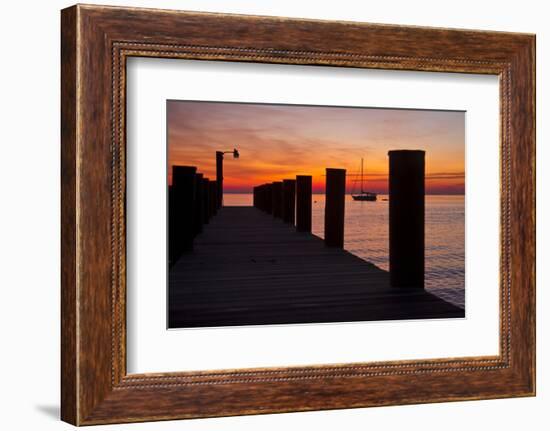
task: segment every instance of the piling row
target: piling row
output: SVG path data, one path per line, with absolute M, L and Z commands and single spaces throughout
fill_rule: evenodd
M 285 223 L 295 225 L 298 232 L 311 232 L 312 224 L 312 177 L 308 175 L 297 175 L 295 179 L 285 179 L 260 185 L 253 188 L 253 206 L 280 219 Z M 344 229 L 344 208 L 346 170 L 327 168 L 326 185 L 327 195 L 325 213 L 325 242 L 326 246 L 343 247 Z
M 182 253 L 192 251 L 194 238 L 203 230 L 203 225 L 208 223 L 218 210 L 218 191 L 217 182 L 204 178 L 202 173 L 197 173 L 197 168 L 193 166 L 172 166 L 172 183 L 168 191 L 168 240 L 169 266 L 173 265 Z
M 424 288 L 425 236 L 425 152 L 421 150 L 396 150 L 388 152 L 389 160 L 389 253 L 390 281 L 392 286 L 404 288 Z M 296 225 L 296 230 L 300 232 L 311 232 L 312 210 L 312 176 L 299 175 L 294 179 L 287 179 L 254 187 L 254 206 L 263 211 L 290 224 Z M 324 223 L 325 246 L 343 248 L 344 242 L 346 175 L 346 169 L 326 168 L 326 189 Z

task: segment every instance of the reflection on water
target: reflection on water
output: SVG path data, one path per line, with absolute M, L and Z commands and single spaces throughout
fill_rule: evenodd
M 465 217 L 464 196 L 444 196 L 426 195 L 425 244 L 426 267 L 425 280 L 426 289 L 456 305 L 464 307 L 465 277 Z M 350 195 L 346 195 L 344 249 L 384 269 L 389 270 L 388 211 L 389 207 L 386 195 L 379 195 L 377 202 L 365 202 L 353 201 Z M 320 237 L 324 237 L 324 195 L 313 195 L 312 232 Z M 224 205 L 233 206 L 252 206 L 252 194 L 225 194 Z

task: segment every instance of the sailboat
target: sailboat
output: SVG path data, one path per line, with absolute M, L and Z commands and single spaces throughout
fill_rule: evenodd
M 361 160 L 361 172 L 360 176 L 361 188 L 361 192 L 358 194 L 353 194 L 352 192 L 352 196 L 353 200 L 358 201 L 376 201 L 377 199 L 377 194 L 373 192 L 370 192 L 364 191 L 363 184 L 363 157 Z

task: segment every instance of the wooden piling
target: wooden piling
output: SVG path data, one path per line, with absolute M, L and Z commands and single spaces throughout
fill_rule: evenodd
M 210 182 L 208 178 L 203 178 L 203 222 L 204 224 L 208 224 L 210 219 L 210 206 L 209 197 L 210 199 L 209 184 Z
M 284 179 L 282 187 L 282 218 L 284 222 L 294 225 L 295 221 L 295 207 L 296 185 L 296 179 Z
M 262 203 L 264 211 L 269 214 L 272 214 L 272 184 L 268 183 L 262 186 L 263 188 L 263 192 Z
M 210 181 L 210 185 L 209 183 L 210 188 L 209 192 L 210 194 L 209 198 L 210 204 L 210 218 L 214 217 L 217 213 L 218 206 L 217 187 L 217 182 L 215 181 Z
M 183 252 L 192 250 L 193 246 L 195 209 L 196 179 L 196 167 L 186 166 L 173 166 L 172 171 L 172 186 L 169 193 L 169 258 L 170 264 L 173 264 Z
M 325 243 L 327 246 L 343 248 L 344 240 L 344 225 L 345 203 L 346 169 L 326 168 L 326 190 L 325 213 Z
M 420 150 L 398 150 L 389 152 L 389 208 L 390 272 L 390 282 L 393 287 L 424 288 L 425 241 L 424 237 L 425 221 L 425 152 Z
M 203 213 L 204 208 L 203 193 L 203 173 L 197 173 L 195 177 L 195 186 L 196 188 L 195 193 L 194 218 L 193 222 L 194 226 L 194 236 L 202 232 L 204 214 Z
M 312 177 L 305 175 L 298 175 L 296 178 L 296 230 L 302 232 L 311 232 L 312 220 Z
M 221 208 L 223 201 L 223 151 L 216 151 L 216 172 L 217 194 L 217 208 Z
M 282 218 L 282 194 L 283 182 L 273 182 L 271 186 L 272 208 L 272 215 L 277 218 Z
M 273 213 L 272 212 L 272 184 L 262 184 L 262 185 L 254 187 L 254 206 L 263 211 L 269 214 Z
M 260 185 L 258 188 L 259 195 L 258 200 L 259 198 L 259 208 L 263 211 L 267 210 L 266 209 L 265 206 L 265 202 L 266 194 L 265 185 Z
M 177 236 L 176 231 L 177 230 L 175 221 L 177 212 L 176 209 L 176 205 L 175 194 L 173 186 L 169 185 L 168 190 L 168 225 L 167 229 L 168 237 L 168 258 L 169 266 L 173 265 L 179 255 L 179 249 L 176 245 L 176 240 Z

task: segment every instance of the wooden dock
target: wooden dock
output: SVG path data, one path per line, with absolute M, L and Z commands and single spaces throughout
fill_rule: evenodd
M 326 246 L 322 239 L 310 233 L 296 231 L 295 227 L 252 207 L 223 207 L 195 239 L 193 251 L 183 254 L 169 271 L 169 328 L 178 328 L 278 324 L 448 318 L 464 317 L 465 311 L 421 289 L 391 288 L 389 273 L 344 250 Z

